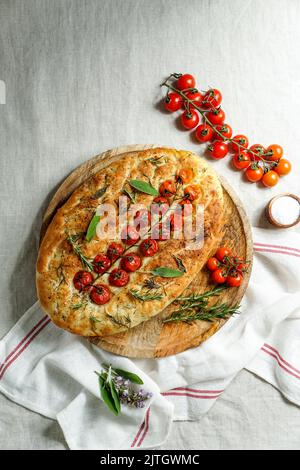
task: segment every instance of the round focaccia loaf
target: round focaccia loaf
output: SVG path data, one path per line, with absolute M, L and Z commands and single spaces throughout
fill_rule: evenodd
M 106 167 L 91 177 L 77 189 L 73 193 L 68 200 L 57 212 L 49 226 L 40 247 L 37 264 L 37 293 L 42 306 L 55 324 L 73 333 L 84 336 L 104 336 L 114 334 L 133 327 L 159 313 L 178 296 L 191 282 L 203 265 L 203 255 L 209 240 L 218 233 L 222 222 L 223 204 L 222 187 L 215 172 L 205 160 L 190 152 L 163 148 L 154 148 L 149 150 L 130 152 L 122 155 L 119 160 Z M 175 180 L 176 171 L 182 169 L 192 169 L 193 179 L 187 184 L 180 185 L 177 197 L 182 196 L 186 185 L 193 185 L 197 190 L 198 197 L 192 204 L 204 204 L 204 245 L 199 249 L 187 250 L 185 239 L 172 239 L 158 242 L 159 250 L 155 256 L 142 258 L 142 267 L 130 275 L 130 282 L 124 287 L 109 286 L 112 296 L 109 302 L 103 305 L 98 305 L 92 302 L 87 292 L 79 292 L 73 285 L 74 274 L 82 269 L 87 270 L 78 251 L 91 262 L 97 254 L 105 254 L 108 246 L 111 242 L 120 240 L 99 239 L 96 235 L 88 242 L 85 236 L 91 220 L 100 203 L 112 204 L 118 214 L 118 197 L 132 191 L 128 180 L 138 180 L 147 182 L 157 189 L 164 180 Z M 185 270 L 180 277 L 170 278 L 155 276 L 155 284 L 161 287 L 150 291 L 159 297 L 151 300 L 140 300 L 134 293 L 144 297 L 145 291 L 145 282 L 153 279 L 152 270 L 159 267 L 178 268 L 176 257 L 183 263 Z M 135 191 L 135 202 L 149 208 L 154 196 Z M 103 274 L 94 283 L 108 285 L 108 274 Z M 138 251 L 138 243 L 128 249 L 128 252 Z M 120 262 L 118 259 L 111 268 L 119 267 Z M 74 242 L 70 244 L 70 236 Z

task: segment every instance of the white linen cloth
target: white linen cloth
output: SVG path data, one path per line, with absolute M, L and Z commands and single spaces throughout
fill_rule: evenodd
M 86 341 L 57 328 L 41 310 L 37 302 L 0 342 L 0 391 L 12 400 L 34 411 L 58 420 L 70 449 L 108 449 L 147 448 L 161 445 L 168 436 L 172 420 L 196 420 L 210 408 L 233 378 L 242 368 L 246 367 L 278 388 L 287 399 L 300 406 L 300 359 L 299 355 L 300 331 L 300 235 L 295 233 L 270 232 L 263 229 L 254 229 L 255 256 L 250 284 L 242 304 L 242 313 L 231 318 L 214 336 L 198 347 L 169 358 L 140 360 L 130 360 L 102 351 Z M 121 416 L 116 417 L 109 412 L 99 398 L 97 379 L 93 371 L 99 369 L 102 362 L 137 373 L 144 379 L 145 389 L 154 393 L 145 409 L 134 409 L 123 406 Z

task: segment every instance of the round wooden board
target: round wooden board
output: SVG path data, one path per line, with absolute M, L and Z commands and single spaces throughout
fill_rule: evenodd
M 91 342 L 101 348 L 116 354 L 136 358 L 162 357 L 179 353 L 187 349 L 198 345 L 213 334 L 224 324 L 226 320 L 218 320 L 212 323 L 201 321 L 197 321 L 192 324 L 182 323 L 162 323 L 163 318 L 169 315 L 167 308 L 160 314 L 134 328 L 130 329 L 126 332 L 103 338 L 90 338 Z M 211 255 L 215 252 L 217 246 L 224 245 L 232 249 L 242 257 L 252 261 L 253 253 L 253 248 L 250 224 L 240 200 L 224 178 L 220 178 L 223 187 L 224 201 L 224 221 L 219 239 L 209 246 Z M 132 145 L 117 148 L 107 151 L 87 161 L 74 170 L 66 179 L 55 193 L 44 215 L 41 231 L 41 240 L 57 209 L 65 202 L 75 189 L 83 183 L 87 178 L 119 159 L 123 153 L 158 147 L 162 147 L 157 145 Z M 246 290 L 250 276 L 250 268 L 240 287 L 225 290 L 217 299 L 221 302 L 226 302 L 232 305 L 240 302 Z M 212 287 L 205 266 L 198 274 L 185 293 L 203 292 Z M 212 302 L 216 301 L 215 297 Z

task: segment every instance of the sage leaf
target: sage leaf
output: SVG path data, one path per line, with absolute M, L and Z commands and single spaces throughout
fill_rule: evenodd
M 96 191 L 92 197 L 92 199 L 98 199 L 105 194 L 106 191 L 108 186 L 105 186 L 101 188 L 97 191 Z
M 112 397 L 113 398 L 115 407 L 118 413 L 119 414 L 121 410 L 121 405 L 119 395 L 113 382 L 111 380 L 109 384 Z
M 96 214 L 95 213 L 91 220 L 85 237 L 87 241 L 91 241 L 94 236 L 96 232 L 96 227 L 100 220 L 100 216 Z
M 129 184 L 135 189 L 143 193 L 145 193 L 154 196 L 158 196 L 159 194 L 159 192 L 150 184 L 144 181 L 138 180 L 129 180 Z
M 114 399 L 113 398 L 111 392 L 111 390 L 106 388 L 106 384 L 103 379 L 102 380 L 100 376 L 99 379 L 100 390 L 101 396 L 104 402 L 111 411 L 117 416 L 119 415 L 120 411 L 116 408 Z
M 114 369 L 116 373 L 124 378 L 129 380 L 133 383 L 138 384 L 144 384 L 143 380 L 137 375 L 133 373 L 120 369 Z
M 153 275 L 155 275 L 166 278 L 173 278 L 182 276 L 184 273 L 183 271 L 167 267 L 159 267 L 157 268 L 156 268 L 151 271 Z

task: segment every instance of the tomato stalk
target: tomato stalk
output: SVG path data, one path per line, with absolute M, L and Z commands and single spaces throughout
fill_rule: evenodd
M 257 159 L 257 153 L 256 153 L 238 142 L 237 142 L 232 138 L 226 138 L 207 117 L 206 114 L 207 110 L 204 110 L 199 107 L 194 100 L 189 99 L 184 92 L 193 90 L 195 89 L 180 90 L 176 88 L 176 87 L 169 83 L 169 81 L 172 77 L 177 78 L 177 76 L 182 74 L 172 74 L 160 85 L 166 87 L 171 90 L 180 95 L 183 99 L 186 110 L 189 111 L 191 105 L 200 113 L 203 118 L 205 123 L 209 125 L 214 131 L 214 132 L 223 139 L 221 141 L 232 142 L 242 150 L 244 150 L 253 155 Z M 260 155 L 259 158 L 262 163 L 264 171 L 268 165 L 272 167 L 276 166 L 276 162 L 270 162 L 266 160 Z M 267 153 L 266 156 L 272 155 Z

